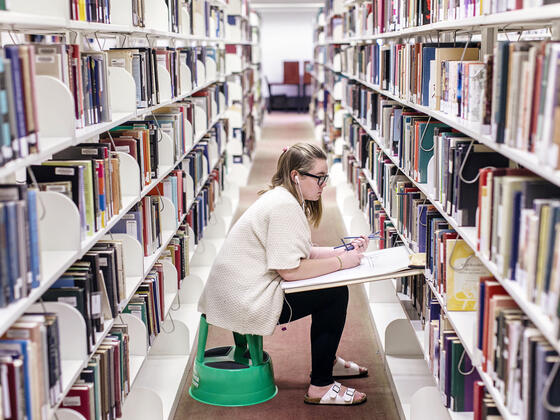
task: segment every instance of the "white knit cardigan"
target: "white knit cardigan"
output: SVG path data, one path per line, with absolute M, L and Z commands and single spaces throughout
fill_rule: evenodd
M 205 313 L 210 324 L 243 334 L 272 335 L 282 310 L 284 293 L 280 286 L 281 278 L 276 270 L 281 269 L 289 269 L 298 267 L 301 259 L 309 258 L 311 247 L 311 235 L 309 225 L 301 206 L 292 194 L 283 187 L 277 187 L 264 194 L 246 210 L 229 233 L 212 267 L 206 284 L 198 304 L 198 311 Z

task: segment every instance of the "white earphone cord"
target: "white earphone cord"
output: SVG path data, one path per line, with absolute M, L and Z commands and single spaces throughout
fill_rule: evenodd
M 296 180 L 297 189 L 300 196 L 300 198 L 302 201 L 302 207 L 305 214 L 305 200 L 303 196 L 299 182 L 299 177 L 296 176 L 295 178 Z

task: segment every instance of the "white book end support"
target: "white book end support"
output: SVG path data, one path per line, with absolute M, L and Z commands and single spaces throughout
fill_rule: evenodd
M 193 22 L 196 23 L 192 25 L 194 30 L 193 35 L 200 37 L 206 37 L 204 25 L 201 23 L 205 22 L 205 17 L 202 13 L 198 13 L 194 12 Z M 197 22 L 201 24 L 196 24 Z
M 164 315 L 167 316 L 177 296 L 178 288 L 178 273 L 175 266 L 170 262 L 164 259 L 162 262 L 163 267 L 164 281 Z
M 186 7 L 182 7 L 180 13 L 179 22 L 180 20 L 180 29 L 182 34 L 186 35 L 190 35 L 191 31 L 190 22 L 190 17 Z
M 117 240 L 123 242 L 123 262 L 125 277 L 127 278 L 136 277 L 134 278 L 143 277 L 144 269 L 143 265 L 144 261 L 144 253 L 142 244 L 133 236 L 127 234 L 113 233 L 111 234 L 105 235 L 103 239 L 108 240 Z
M 236 54 L 230 53 L 226 55 L 225 65 L 226 67 L 226 73 L 240 72 L 242 68 L 241 61 L 241 57 Z
M 368 232 L 370 231 L 370 227 L 364 216 L 364 215 L 359 209 L 358 211 L 359 213 L 353 215 L 351 220 L 350 227 L 350 234 L 358 233 L 363 232 Z
M 229 82 L 228 83 L 228 92 L 230 100 L 231 101 L 242 101 L 243 97 L 242 92 L 242 88 L 241 84 L 237 81 L 231 81 Z
M 192 124 L 187 120 L 185 123 L 185 129 L 186 147 L 186 151 L 188 151 L 193 147 L 194 143 L 194 133 Z
M 417 339 L 412 325 L 408 319 L 395 319 L 389 323 L 385 331 L 385 353 L 387 356 L 406 357 L 415 357 L 422 358 L 423 354 L 422 350 Z
M 110 10 L 111 24 L 115 25 L 132 26 L 132 2 L 122 1 L 111 1 L 110 4 Z
M 334 71 L 340 72 L 341 70 L 341 54 L 339 53 L 340 54 L 335 54 L 333 58 L 333 64 L 332 64 Z
M 36 101 L 38 116 L 39 134 L 43 137 L 72 137 L 75 133 L 75 119 L 74 100 L 72 94 L 66 85 L 56 78 L 49 76 L 36 76 Z
M 183 322 L 175 319 L 172 320 L 168 318 L 164 321 L 162 331 L 157 337 L 150 350 L 150 357 L 155 356 L 187 356 L 190 351 L 190 336 L 188 328 Z
M 226 99 L 225 95 L 221 92 L 219 94 L 219 107 L 220 113 L 223 113 L 225 111 L 226 107 Z
M 436 163 L 435 162 L 435 157 L 433 157 L 429 160 L 427 168 L 427 188 L 429 193 L 433 196 L 435 195 L 435 181 L 436 177 L 435 168 Z
M 130 340 L 129 345 L 131 356 L 135 356 L 146 357 L 148 349 L 148 338 L 146 325 L 137 316 L 127 313 L 123 313 L 118 316 L 128 327 Z
M 180 289 L 179 292 L 181 303 L 182 305 L 187 304 L 197 304 L 200 297 L 204 288 L 204 283 L 196 274 L 191 276 L 187 276 Z
M 227 233 L 224 219 L 218 215 L 214 212 L 211 216 L 209 223 L 204 233 L 204 237 L 208 239 L 220 239 L 225 237 Z
M 221 196 L 217 206 L 216 205 L 215 212 L 216 216 L 221 217 L 229 217 L 231 216 L 233 212 L 233 208 L 231 200 L 229 196 L 225 195 L 225 191 L 223 191 Z
M 176 231 L 178 225 L 177 218 L 177 211 L 172 201 L 167 198 L 162 196 L 161 199 L 163 202 L 163 208 L 161 212 L 162 226 L 163 231 L 168 230 Z
M 216 78 L 216 64 L 215 60 L 207 56 L 206 61 L 205 71 L 206 73 L 206 80 L 215 80 Z
M 192 177 L 187 172 L 186 177 L 186 183 L 184 184 L 184 188 L 186 188 L 187 197 L 187 201 L 191 204 L 194 199 L 195 190 L 194 187 L 194 183 Z
M 168 8 L 164 0 L 144 0 L 144 17 L 145 15 L 146 28 L 155 30 L 164 31 L 168 31 Z
M 194 232 L 191 227 L 187 223 L 187 232 L 189 240 L 188 246 L 189 252 L 189 262 L 194 254 L 196 246 L 195 243 L 195 237 Z
M 218 104 L 216 100 L 215 101 L 214 96 L 212 96 L 211 105 L 211 114 L 210 116 L 211 122 L 215 122 L 213 121 L 217 118 L 218 112 Z
M 190 267 L 197 266 L 211 266 L 213 263 L 217 253 L 215 246 L 209 241 L 201 240 L 198 244 L 195 253 L 190 262 Z
M 159 90 L 160 94 L 160 103 L 166 102 L 171 100 L 172 96 L 171 85 L 171 77 L 168 70 L 162 65 L 158 64 L 157 66 Z
M 450 414 L 447 408 L 442 404 L 441 393 L 437 387 L 422 387 L 413 394 L 410 404 L 410 420 L 423 420 L 428 418 L 431 420 L 451 420 Z
M 123 152 L 118 152 L 120 171 L 120 183 L 122 195 L 124 201 L 124 197 L 132 197 L 139 198 L 141 189 L 140 186 L 140 170 L 137 162 L 130 154 Z
M 230 129 L 237 128 L 241 128 L 243 124 L 242 114 L 242 110 L 240 105 L 237 104 L 231 107 L 230 107 L 226 113 L 226 118 L 228 118 L 229 119 Z M 239 140 L 241 140 L 240 137 Z
M 78 412 L 74 410 L 65 408 L 61 408 L 56 411 L 56 418 L 59 420 L 86 420 L 86 419 L 83 415 Z
M 122 417 L 124 419 L 140 419 L 163 420 L 163 403 L 161 398 L 155 391 L 143 387 L 135 386 L 126 398 L 123 408 Z
M 195 122 L 195 132 L 196 132 L 195 136 L 197 140 L 207 129 L 207 116 L 205 110 L 201 107 L 197 105 L 196 104 L 194 108 Z
M 368 291 L 370 303 L 399 303 L 399 298 L 395 292 L 395 288 L 393 284 L 391 278 L 387 280 L 377 281 L 364 284 Z
M 65 19 L 69 19 L 69 9 L 67 0 L 52 0 L 48 1 L 40 0 L 15 0 L 9 2 L 9 10 L 12 12 L 26 13 L 45 16 L 58 17 Z
M 188 66 L 184 63 L 180 63 L 179 73 L 180 81 L 180 85 L 181 87 L 180 92 L 183 96 L 192 90 L 192 75 L 190 70 Z
M 203 161 L 202 166 L 203 170 L 203 174 L 202 178 L 198 181 L 197 188 L 198 192 L 200 190 L 206 181 L 209 175 L 208 167 L 209 163 L 207 158 L 203 154 L 202 159 Z
M 82 315 L 79 311 L 69 304 L 58 302 L 44 302 L 31 305 L 28 312 L 38 312 L 42 313 L 45 311 L 56 313 L 58 318 L 58 322 L 60 349 L 60 354 L 62 365 L 62 371 L 63 391 L 72 385 L 70 382 L 77 370 L 79 372 L 83 367 L 84 362 L 88 359 L 87 350 L 86 324 Z
M 199 87 L 205 84 L 207 80 L 206 74 L 205 63 L 199 60 L 196 61 L 197 71 L 197 75 L 196 73 L 197 79 L 197 87 Z
M 168 167 L 173 166 L 175 162 L 174 157 L 174 143 L 171 137 L 165 132 L 161 131 L 161 138 L 159 141 L 158 145 L 159 163 L 158 161 L 159 167 Z
M 337 82 L 339 83 L 335 83 L 333 91 L 333 96 L 335 100 L 342 100 L 343 98 L 343 93 L 344 87 L 342 82 Z
M 114 113 L 134 113 L 136 110 L 136 85 L 133 76 L 126 70 L 124 68 L 109 66 L 108 71 L 111 111 Z
M 76 251 L 80 249 L 80 217 L 78 209 L 72 200 L 62 194 L 54 192 L 39 192 L 37 205 L 38 211 L 39 247 L 41 251 Z M 44 214 L 42 214 L 42 205 L 44 205 Z
M 232 42 L 237 42 L 241 41 L 240 17 L 236 17 L 235 22 L 234 24 L 226 24 L 225 29 L 225 35 L 226 39 Z

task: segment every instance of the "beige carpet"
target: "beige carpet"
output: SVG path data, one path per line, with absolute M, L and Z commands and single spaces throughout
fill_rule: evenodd
M 278 329 L 273 336 L 263 338 L 265 350 L 269 352 L 274 363 L 275 379 L 280 392 L 276 397 L 265 403 L 249 407 L 229 408 L 209 406 L 193 400 L 187 393 L 191 382 L 190 373 L 176 412 L 175 420 L 228 418 L 235 419 L 318 419 L 337 419 L 347 417 L 354 419 L 399 419 L 390 387 L 384 371 L 382 358 L 369 317 L 366 297 L 361 286 L 351 286 L 350 291 L 350 302 L 346 326 L 341 341 L 339 355 L 369 368 L 370 377 L 341 381 L 346 384 L 368 394 L 368 401 L 363 405 L 352 407 L 329 407 L 311 406 L 303 403 L 303 397 L 309 384 L 310 360 L 310 317 L 291 323 L 285 332 Z M 285 113 L 274 113 L 266 116 L 262 139 L 258 144 L 247 186 L 241 189 L 239 206 L 236 213 L 237 218 L 257 197 L 257 192 L 267 184 L 276 167 L 276 161 L 283 147 L 299 141 L 313 141 L 313 129 L 309 115 Z M 313 242 L 319 245 L 334 245 L 346 231 L 336 202 L 335 189 L 327 187 L 323 193 L 324 213 L 321 225 L 313 231 Z M 233 344 L 231 332 L 211 326 L 207 348 Z

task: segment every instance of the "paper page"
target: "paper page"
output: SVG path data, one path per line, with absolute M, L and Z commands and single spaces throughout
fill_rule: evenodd
M 405 246 L 390 248 L 364 253 L 362 260 L 360 265 L 353 268 L 345 269 L 317 277 L 301 280 L 286 282 L 282 281 L 282 288 L 285 290 L 307 286 L 332 283 L 341 281 L 362 279 L 370 277 L 376 277 L 393 273 L 408 269 L 409 265 L 409 254 Z

